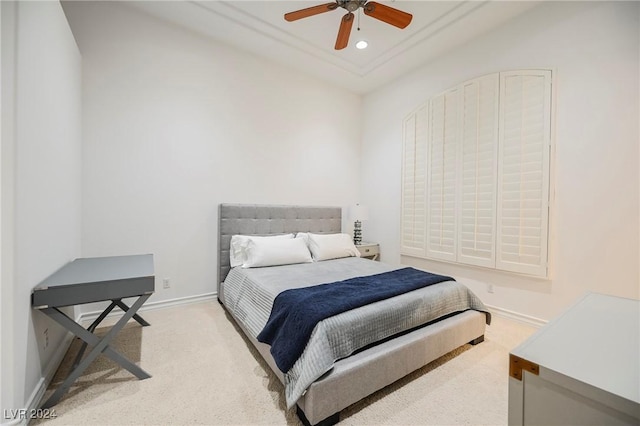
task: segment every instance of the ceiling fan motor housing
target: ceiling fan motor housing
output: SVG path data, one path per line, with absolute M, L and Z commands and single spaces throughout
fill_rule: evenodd
M 358 8 L 363 7 L 367 0 L 337 0 L 338 6 L 339 6 L 349 11 L 350 12 L 355 12 Z

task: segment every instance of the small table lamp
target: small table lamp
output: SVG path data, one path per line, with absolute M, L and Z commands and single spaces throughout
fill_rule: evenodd
M 368 209 L 365 207 L 358 204 L 351 207 L 350 212 L 351 219 L 354 220 L 354 235 L 353 240 L 355 245 L 360 245 L 362 242 L 362 236 L 361 221 L 368 220 Z

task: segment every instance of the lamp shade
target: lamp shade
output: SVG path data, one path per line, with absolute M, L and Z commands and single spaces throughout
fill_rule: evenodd
M 368 208 L 364 206 L 357 204 L 355 206 L 351 206 L 350 210 L 350 214 L 351 220 L 358 221 L 364 221 L 369 219 L 368 212 Z

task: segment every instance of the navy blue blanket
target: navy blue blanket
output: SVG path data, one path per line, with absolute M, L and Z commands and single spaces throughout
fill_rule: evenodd
M 384 273 L 349 279 L 338 282 L 282 291 L 276 298 L 268 322 L 257 337 L 259 341 L 271 345 L 270 351 L 279 369 L 286 373 L 293 366 L 304 350 L 314 328 L 319 321 L 346 311 L 444 281 L 453 281 L 450 277 L 432 274 L 412 268 L 405 268 Z

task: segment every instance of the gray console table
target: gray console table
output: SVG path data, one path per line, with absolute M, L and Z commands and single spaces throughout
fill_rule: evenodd
M 67 264 L 34 288 L 32 295 L 32 307 L 38 309 L 83 340 L 83 345 L 74 362 L 71 373 L 41 407 L 48 408 L 55 405 L 75 381 L 100 354 L 104 354 L 140 379 L 150 378 L 150 375 L 109 346 L 109 343 L 132 317 L 143 326 L 149 326 L 147 322 L 136 313 L 155 290 L 153 258 L 152 254 L 140 255 L 88 258 L 79 258 Z M 93 323 L 86 329 L 58 309 L 63 307 L 110 300 L 112 302 Z M 93 331 L 100 323 L 116 306 L 123 310 L 124 314 L 101 339 Z M 138 297 L 130 308 L 122 300 L 122 298 Z M 88 344 L 93 349 L 82 359 Z

